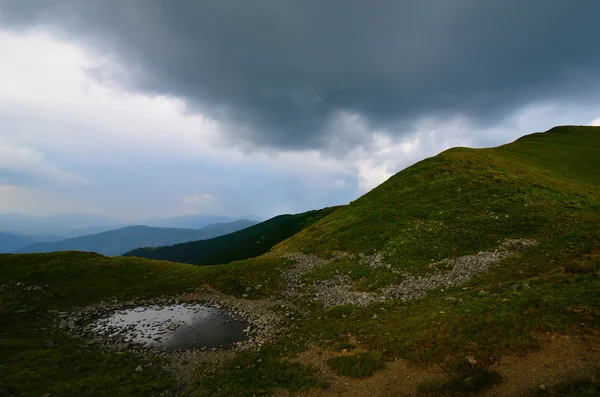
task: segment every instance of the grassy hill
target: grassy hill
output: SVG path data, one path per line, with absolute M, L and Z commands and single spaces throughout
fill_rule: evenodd
M 152 247 L 204 239 L 208 239 L 240 230 L 255 224 L 257 222 L 246 220 L 233 221 L 235 222 L 209 225 L 197 230 L 191 229 L 162 228 L 143 226 L 131 226 L 109 231 L 53 242 L 31 244 L 18 250 L 17 253 L 38 253 L 60 251 L 78 251 L 95 252 L 103 255 L 112 256 L 120 255 L 137 247 Z
M 246 259 L 258 256 L 266 252 L 273 246 L 290 237 L 322 218 L 334 212 L 339 207 L 333 207 L 292 215 L 281 215 L 234 233 L 206 240 L 177 244 L 171 246 L 152 248 L 142 248 L 133 250 L 124 254 L 124 256 L 136 256 L 151 259 L 164 260 L 201 265 L 211 265 L 228 263 L 237 260 Z
M 519 390 L 527 395 L 596 395 L 600 385 L 591 375 L 598 373 L 600 329 L 600 127 L 559 127 L 544 133 L 529 135 L 507 145 L 490 149 L 455 148 L 411 166 L 361 198 L 330 213 L 273 247 L 268 255 L 217 266 L 194 266 L 129 257 L 107 258 L 95 254 L 63 253 L 0 256 L 0 395 L 159 395 L 250 396 L 323 387 L 316 395 L 384 395 L 397 388 L 426 396 L 476 395 L 491 388 L 516 387 L 514 374 L 524 374 Z M 176 381 L 182 372 L 166 372 L 170 358 L 144 358 L 130 351 L 114 352 L 72 337 L 53 326 L 58 316 L 67 316 L 74 307 L 100 302 L 179 295 L 208 285 L 242 305 L 258 304 L 268 306 L 280 319 L 284 335 L 259 349 L 239 352 L 226 360 L 189 363 L 189 382 Z M 386 288 L 430 279 L 457 269 L 461 263 L 474 264 L 483 257 L 492 259 L 470 278 L 435 285 L 417 298 L 395 299 L 381 294 Z M 321 304 L 318 293 L 333 294 L 337 292 L 384 298 L 368 304 Z M 582 350 L 571 359 L 568 349 L 551 356 L 549 347 L 566 337 Z M 532 243 L 525 249 L 507 253 L 502 248 L 515 239 L 526 239 Z M 544 365 L 533 366 L 529 359 L 541 350 Z M 540 388 L 539 371 L 555 371 Z M 576 365 L 580 370 L 574 373 L 560 372 Z M 382 390 L 371 378 L 386 385 Z M 512 361 L 511 372 L 503 372 Z
M 598 208 L 600 164 L 598 149 L 600 145 L 600 127 L 557 127 L 547 132 L 528 135 L 512 143 L 491 149 L 452 148 L 434 157 L 426 159 L 393 176 L 383 184 L 337 212 L 304 230 L 277 248 L 286 251 L 295 250 L 327 256 L 337 250 L 359 253 L 382 252 L 392 266 L 417 270 L 432 260 L 458 256 L 491 249 L 503 238 L 522 238 L 559 239 L 562 246 L 564 235 L 576 225 L 578 230 L 586 226 L 596 230 L 596 212 Z

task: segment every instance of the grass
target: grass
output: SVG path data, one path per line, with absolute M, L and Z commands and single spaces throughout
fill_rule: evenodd
M 0 395 L 29 395 L 92 396 L 109 394 L 114 396 L 159 395 L 172 393 L 179 388 L 159 360 L 143 360 L 134 354 L 103 351 L 97 346 L 84 343 L 57 330 L 54 326 L 58 311 L 69 311 L 75 306 L 83 306 L 100 301 L 146 299 L 161 296 L 171 296 L 191 291 L 208 282 L 240 297 L 247 293 L 247 287 L 253 285 L 251 296 L 260 297 L 273 292 L 281 274 L 276 268 L 285 265 L 273 259 L 261 258 L 251 263 L 239 262 L 220 267 L 218 272 L 211 267 L 202 267 L 134 258 L 108 258 L 97 254 L 76 252 L 62 252 L 45 254 L 0 255 L 0 380 Z M 279 372 L 272 372 L 291 386 L 309 384 L 310 372 L 308 367 L 289 364 Z M 263 383 L 245 383 L 241 381 L 235 387 L 240 388 L 239 395 L 259 387 L 264 387 Z M 140 364 L 145 369 L 139 373 L 134 370 Z M 259 279 L 264 288 L 255 289 Z M 55 347 L 46 347 L 50 341 Z
M 464 255 L 495 248 L 499 240 L 518 237 L 532 237 L 543 238 L 565 232 L 577 221 L 598 221 L 599 185 L 594 182 L 594 176 L 600 175 L 600 165 L 596 157 L 600 141 L 599 129 L 570 127 L 521 139 L 515 143 L 492 149 L 479 149 L 455 148 L 420 162 L 397 174 L 379 187 L 300 232 L 293 238 L 282 243 L 277 249 L 315 253 L 328 258 L 336 249 L 356 254 L 363 253 L 385 252 L 386 260 L 394 267 L 419 272 L 433 260 Z M 378 282 L 376 273 L 369 281 Z
M 382 360 L 400 358 L 419 365 L 441 364 L 450 376 L 446 380 L 422 386 L 422 392 L 437 395 L 469 394 L 499 380 L 488 368 L 503 356 L 539 350 L 538 334 L 549 333 L 583 334 L 600 330 L 600 185 L 597 180 L 600 173 L 600 128 L 562 127 L 543 134 L 534 134 L 495 149 L 455 148 L 411 166 L 348 206 L 310 215 L 296 234 L 273 248 L 277 252 L 298 251 L 328 258 L 339 249 L 358 256 L 354 259 L 344 258 L 317 269 L 304 278 L 309 283 L 341 274 L 347 275 L 358 290 L 374 291 L 403 279 L 397 270 L 419 275 L 433 271 L 428 265 L 433 261 L 495 249 L 505 238 L 535 238 L 540 244 L 507 259 L 461 286 L 434 290 L 421 299 L 407 302 L 389 301 L 364 307 L 342 306 L 327 310 L 309 299 L 298 299 L 286 322 L 286 337 L 258 352 L 246 352 L 207 373 L 198 370 L 193 388 L 186 391 L 207 395 L 266 395 L 279 387 L 295 390 L 322 385 L 316 379 L 312 368 L 290 361 L 294 354 L 315 345 L 326 351 L 356 348 L 352 355 L 335 363 L 341 374 L 357 373 L 379 365 Z M 226 294 L 251 299 L 273 297 L 285 287 L 280 271 L 293 264 L 270 254 L 216 266 L 197 266 L 130 257 L 108 258 L 93 254 L 67 252 L 51 254 L 0 255 L 0 395 L 97 395 L 100 389 L 115 396 L 181 394 L 170 375 L 161 370 L 159 363 L 144 363 L 144 372 L 133 371 L 140 362 L 135 355 L 110 353 L 56 331 L 51 325 L 57 315 L 48 310 L 66 310 L 96 302 L 181 294 L 207 283 Z M 386 266 L 374 269 L 360 262 L 358 254 L 383 253 Z M 592 382 L 556 388 L 555 393 L 578 393 L 598 386 Z M 464 356 L 472 356 L 478 364 L 476 368 L 464 367 Z M 45 348 L 50 340 L 58 347 Z
M 380 369 L 383 365 L 382 357 L 381 354 L 374 352 L 364 352 L 351 355 L 334 357 L 329 358 L 327 362 L 330 368 L 338 374 L 343 376 L 355 378 L 363 378 L 372 376 L 376 370 Z
M 600 276 L 598 272 L 573 274 L 563 268 L 570 263 L 579 261 L 579 256 L 572 257 L 572 252 L 555 253 L 550 242 L 505 261 L 501 265 L 475 279 L 467 286 L 434 291 L 424 298 L 410 302 L 391 301 L 362 308 L 347 305 L 326 311 L 315 305 L 311 308 L 313 315 L 303 322 L 303 326 L 298 332 L 298 339 L 310 334 L 309 343 L 316 341 L 326 346 L 345 341 L 346 335 L 354 335 L 363 347 L 424 364 L 450 362 L 467 354 L 475 356 L 481 362 L 494 363 L 496 358 L 510 353 L 522 353 L 537 349 L 539 345 L 532 332 L 566 332 L 582 322 L 593 328 L 600 328 L 600 309 L 598 305 L 598 292 L 600 288 Z M 588 245 L 591 252 L 597 250 L 600 238 L 597 234 L 581 244 Z M 545 255 L 552 251 L 553 263 Z
M 242 396 L 264 396 L 271 395 L 276 388 L 285 388 L 291 391 L 296 391 L 310 387 L 325 387 L 314 378 L 315 369 L 280 358 L 280 352 L 271 351 L 267 350 L 257 352 L 248 352 L 242 353 L 216 371 L 214 375 L 199 379 L 196 385 L 196 395 L 201 396 L 208 395 L 217 397 Z
M 56 330 L 54 326 L 56 314 L 50 311 L 68 310 L 75 305 L 84 305 L 103 300 L 117 298 L 122 299 L 145 298 L 162 293 L 173 293 L 181 288 L 194 287 L 188 268 L 166 263 L 154 263 L 138 260 L 109 259 L 95 254 L 73 253 L 58 253 L 54 254 L 0 255 L 0 303 L 0 357 L 0 395 L 42 395 L 48 393 L 52 395 L 73 396 L 108 394 L 117 396 L 136 395 L 154 395 L 176 388 L 174 381 L 157 363 L 144 363 L 144 370 L 140 372 L 135 371 L 140 359 L 129 353 L 118 354 L 106 352 L 93 345 L 87 345 Z M 40 287 L 40 290 L 28 290 L 33 286 Z

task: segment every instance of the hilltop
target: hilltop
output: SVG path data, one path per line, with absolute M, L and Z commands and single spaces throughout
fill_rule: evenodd
M 38 253 L 60 251 L 80 251 L 93 252 L 109 256 L 120 255 L 137 247 L 153 247 L 190 241 L 208 239 L 240 230 L 255 225 L 256 221 L 244 220 L 227 223 L 212 224 L 196 230 L 192 229 L 165 228 L 142 226 L 130 226 L 118 229 L 54 242 L 40 243 L 34 243 L 19 249 L 17 253 Z
M 323 214 L 260 256 L 221 265 L 199 266 L 131 257 L 106 258 L 99 255 L 73 252 L 0 256 L 0 345 L 4 353 L 0 367 L 2 394 L 63 395 L 196 395 L 200 396 L 305 395 L 402 395 L 445 396 L 476 395 L 598 395 L 600 386 L 600 304 L 600 128 L 566 126 L 526 136 L 510 144 L 490 149 L 454 148 L 409 167 L 354 202 Z M 260 307 L 276 325 L 272 338 L 256 340 L 254 349 L 147 356 L 134 350 L 115 351 L 85 340 L 86 330 L 75 321 L 82 307 L 132 305 L 160 297 L 181 301 L 194 300 L 227 306 L 241 315 Z M 259 330 L 266 325 L 260 320 L 253 326 Z
M 588 226 L 595 230 L 595 223 L 586 224 L 589 215 L 593 221 L 600 190 L 599 127 L 556 127 L 545 133 L 530 134 L 510 144 L 488 149 L 452 148 L 434 157 L 426 159 L 398 173 L 377 188 L 283 243 L 278 249 L 284 251 L 301 251 L 327 257 L 338 249 L 352 253 L 366 253 L 381 252 L 392 266 L 418 270 L 433 260 L 464 255 L 492 249 L 504 238 L 523 238 L 556 239 L 576 224 L 578 229 Z M 592 208 L 592 213 L 586 215 L 582 208 Z

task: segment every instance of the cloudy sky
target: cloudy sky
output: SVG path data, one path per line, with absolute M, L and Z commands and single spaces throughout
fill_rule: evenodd
M 453 146 L 489 147 L 509 142 L 520 136 L 562 124 L 600 124 L 600 23 L 600 1 L 517 0 L 371 0 L 252 0 L 0 0 L 0 212 L 43 214 L 87 212 L 130 220 L 196 213 L 269 216 L 347 203 L 411 164 Z

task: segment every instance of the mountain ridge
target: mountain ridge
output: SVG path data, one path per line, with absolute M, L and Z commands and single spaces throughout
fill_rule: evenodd
M 177 244 L 171 246 L 135 249 L 124 254 L 124 256 L 136 256 L 150 259 L 163 260 L 201 265 L 215 265 L 255 257 L 266 252 L 273 246 L 296 233 L 321 218 L 338 209 L 340 207 L 329 207 L 319 210 L 315 210 L 293 215 L 289 214 L 280 215 L 237 232 L 201 241 L 196 241 Z
M 112 256 L 120 255 L 133 249 L 143 246 L 156 246 L 212 238 L 237 231 L 253 225 L 257 222 L 246 220 L 240 220 L 229 223 L 221 224 L 212 224 L 199 229 L 161 228 L 142 225 L 128 226 L 118 229 L 73 238 L 60 241 L 44 243 L 34 243 L 20 249 L 16 253 L 33 253 L 61 251 L 80 251 L 95 252 L 103 255 Z
M 260 217 L 252 215 L 248 218 L 206 214 L 193 214 L 167 218 L 152 219 L 136 222 L 129 222 L 99 215 L 75 213 L 67 213 L 43 216 L 26 215 L 17 213 L 0 213 L 0 230 L 21 235 L 56 236 L 63 236 L 64 239 L 71 238 L 108 231 L 130 226 L 145 225 L 143 226 L 197 229 L 216 223 L 226 223 L 246 219 L 259 221 Z

